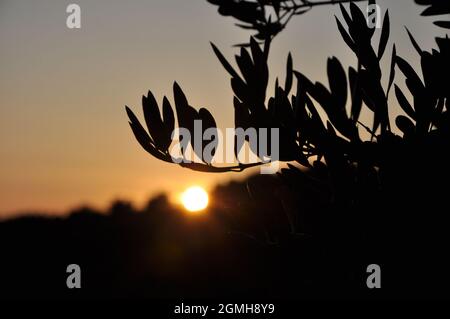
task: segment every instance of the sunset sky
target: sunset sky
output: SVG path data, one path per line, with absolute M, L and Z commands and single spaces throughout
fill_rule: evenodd
M 129 127 L 124 105 L 129 105 L 142 120 L 141 98 L 150 88 L 160 102 L 165 94 L 173 102 L 172 85 L 176 79 L 195 108 L 208 107 L 221 128 L 233 127 L 232 93 L 228 76 L 212 52 L 209 41 L 214 42 L 229 59 L 238 51 L 231 45 L 248 41 L 249 33 L 234 26 L 234 19 L 220 16 L 215 7 L 202 0 L 77 0 L 71 1 L 49 0 L 0 0 L 0 218 L 25 211 L 49 211 L 56 214 L 85 203 L 101 209 L 117 198 L 128 199 L 139 205 L 155 194 L 163 191 L 177 193 L 194 184 L 211 188 L 218 182 L 243 176 L 235 173 L 214 175 L 191 171 L 156 160 L 142 150 L 135 140 Z M 284 79 L 286 58 L 290 50 L 293 55 L 295 68 L 311 78 L 326 83 L 326 59 L 335 54 L 345 66 L 355 65 L 356 59 L 343 43 L 335 25 L 333 14 L 340 15 L 338 6 L 316 7 L 304 15 L 294 18 L 285 30 L 274 41 L 270 58 L 271 87 L 276 75 Z M 378 1 L 382 9 L 389 8 L 391 20 L 391 40 L 396 42 L 398 54 L 418 66 L 418 60 L 403 26 L 407 26 L 424 49 L 435 47 L 434 38 L 446 33 L 432 24 L 433 19 L 418 16 L 423 9 L 410 0 L 397 1 Z M 81 6 L 81 29 L 67 29 L 66 24 L 66 6 L 75 2 Z M 392 45 L 390 41 L 384 65 L 388 66 Z

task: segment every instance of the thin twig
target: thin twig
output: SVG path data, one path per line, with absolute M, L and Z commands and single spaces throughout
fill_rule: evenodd
M 244 164 L 234 165 L 236 166 L 218 167 L 201 163 L 189 162 L 191 163 L 182 163 L 178 164 L 183 167 L 191 169 L 197 171 L 208 172 L 212 173 L 235 172 L 241 172 L 244 170 L 249 168 L 263 165 L 268 163 L 259 162 L 255 163 Z
M 292 6 L 282 5 L 282 8 L 286 10 L 295 10 L 297 9 L 311 7 L 323 5 L 337 4 L 342 3 L 357 2 L 368 1 L 366 0 L 327 0 L 329 1 L 306 2 L 308 3 L 297 4 Z

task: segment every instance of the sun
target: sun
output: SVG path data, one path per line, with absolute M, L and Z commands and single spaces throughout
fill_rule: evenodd
M 207 193 L 202 187 L 196 186 L 192 186 L 194 187 L 190 187 L 183 192 L 181 199 L 183 205 L 188 211 L 193 212 L 199 211 L 204 209 L 208 206 L 209 198 Z

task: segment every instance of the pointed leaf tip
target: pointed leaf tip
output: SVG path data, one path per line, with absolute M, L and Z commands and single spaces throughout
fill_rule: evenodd
M 383 55 L 389 38 L 390 30 L 390 25 L 389 14 L 388 10 L 387 10 L 384 17 L 382 28 L 382 32 L 380 38 L 377 55 L 379 60 L 380 60 Z

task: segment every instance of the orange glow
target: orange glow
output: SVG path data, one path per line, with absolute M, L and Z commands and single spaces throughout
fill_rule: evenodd
M 191 212 L 195 212 L 200 211 L 204 209 L 208 206 L 209 197 L 206 191 L 201 187 L 197 186 L 193 186 L 184 191 L 181 197 L 182 204 L 187 210 Z

